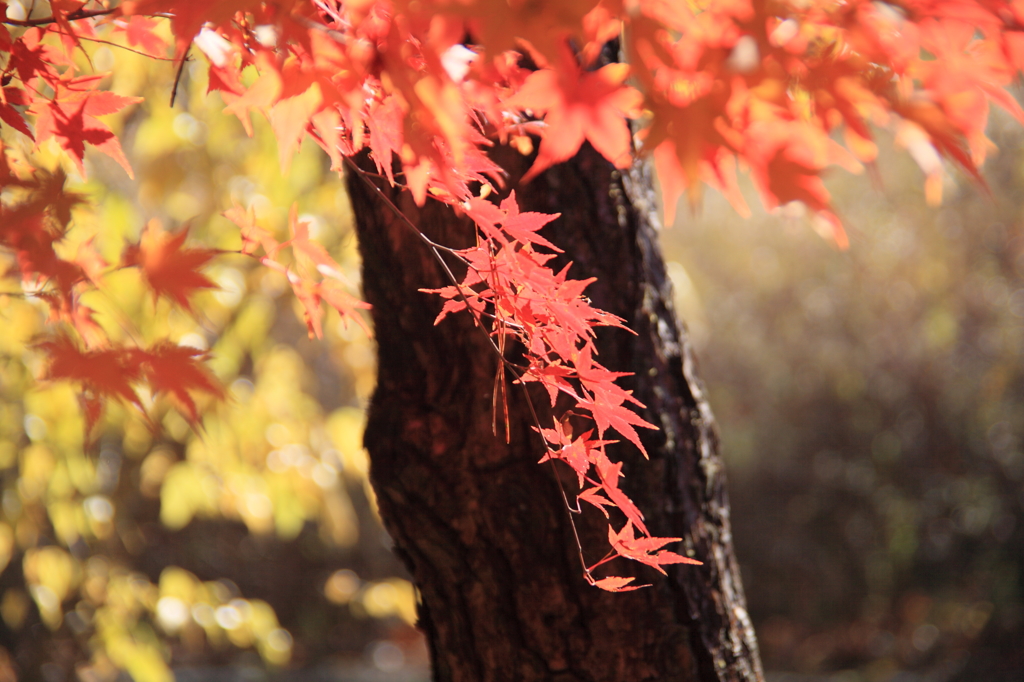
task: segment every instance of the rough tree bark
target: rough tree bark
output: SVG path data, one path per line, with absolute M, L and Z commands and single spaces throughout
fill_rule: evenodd
M 628 383 L 648 409 L 640 415 L 661 429 L 642 434 L 651 461 L 622 446 L 610 455 L 626 462 L 623 486 L 644 512 L 652 534 L 685 538 L 679 550 L 704 561 L 704 566 L 671 566 L 667 579 L 648 568 L 618 559 L 612 566 L 654 586 L 634 592 L 610 595 L 585 583 L 569 519 L 552 467 L 536 464 L 544 452 L 520 388 L 510 390 L 511 442 L 491 432 L 496 357 L 467 313 L 433 326 L 441 301 L 417 290 L 450 284 L 431 253 L 364 182 L 350 175 L 349 188 L 357 219 L 366 299 L 371 303 L 379 354 L 379 380 L 369 411 L 365 440 L 382 517 L 421 593 L 420 624 L 429 642 L 435 679 L 444 682 L 527 681 L 759 680 L 763 677 L 732 545 L 728 505 L 715 427 L 684 330 L 677 319 L 655 231 L 656 211 L 649 170 L 643 164 L 619 173 L 587 145 L 571 162 L 557 166 L 525 186 L 516 186 L 529 161 L 506 149 L 496 150 L 496 160 L 509 171 L 522 209 L 563 214 L 544 234 L 566 251 L 573 278 L 599 277 L 587 291 L 595 305 L 623 317 L 636 336 L 617 329 L 599 333 L 600 358 L 607 368 L 636 374 Z M 470 245 L 473 226 L 436 201 L 418 209 L 406 194 L 384 187 L 385 194 L 431 239 L 452 247 Z M 600 559 L 607 547 L 604 525 L 594 509 L 576 517 L 588 563 Z M 571 494 L 576 482 L 567 477 L 561 482 Z M 534 402 L 543 408 L 549 403 L 538 393 Z

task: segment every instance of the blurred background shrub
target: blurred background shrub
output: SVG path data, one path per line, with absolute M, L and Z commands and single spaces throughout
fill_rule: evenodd
M 1024 161 L 1019 152 L 1024 141 L 1016 123 L 996 115 L 990 134 L 1002 151 L 985 165 L 990 192 L 950 170 L 941 207 L 926 206 L 920 172 L 906 154 L 883 153 L 874 178 L 836 175 L 829 184 L 851 235 L 851 249 L 842 253 L 810 234 L 809 221 L 795 205 L 743 221 L 718 197 L 710 196 L 697 217 L 683 217 L 663 238 L 679 306 L 693 333 L 729 465 L 733 525 L 747 594 L 767 669 L 815 673 L 847 671 L 841 680 L 946 679 L 1024 680 L 1024 325 Z

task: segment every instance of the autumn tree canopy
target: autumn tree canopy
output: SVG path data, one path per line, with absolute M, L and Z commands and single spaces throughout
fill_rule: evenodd
M 605 455 L 605 444 L 622 438 L 643 450 L 637 430 L 655 428 L 632 409 L 638 402 L 595 357 L 595 327 L 623 325 L 621 320 L 590 305 L 583 282 L 547 265 L 561 249 L 538 232 L 559 216 L 521 211 L 514 197 L 492 201 L 506 174 L 486 153 L 501 143 L 535 157 L 526 180 L 573 156 L 585 142 L 620 169 L 640 156 L 654 160 L 668 224 L 681 197 L 696 205 L 705 185 L 722 192 L 741 213 L 748 210 L 737 184 L 737 173 L 748 173 L 768 209 L 799 201 L 809 209 L 809 222 L 842 249 L 848 240 L 821 176 L 834 165 L 856 173 L 876 160 L 875 130 L 888 129 L 921 167 L 929 201 L 940 202 L 945 159 L 985 185 L 978 170 L 992 146 L 984 133 L 991 101 L 1024 122 L 1024 112 L 1006 90 L 1024 64 L 1024 3 L 993 0 L 928 0 L 897 2 L 768 2 L 760 0 L 507 2 L 503 0 L 386 2 L 62 2 L 6 2 L 0 33 L 2 156 L 0 160 L 0 243 L 8 257 L 7 277 L 22 287 L 10 293 L 47 307 L 48 329 L 32 346 L 41 379 L 74 385 L 84 417 L 83 447 L 92 448 L 109 403 L 126 404 L 157 430 L 156 414 L 170 404 L 196 429 L 201 429 L 201 404 L 224 399 L 225 390 L 202 350 L 167 338 L 143 341 L 122 335 L 126 313 L 99 314 L 89 300 L 111 274 L 135 268 L 150 297 L 188 315 L 203 315 L 193 303 L 196 293 L 218 286 L 205 272 L 218 258 L 241 254 L 284 276 L 300 303 L 309 336 L 321 337 L 327 308 L 358 326 L 364 308 L 340 264 L 311 235 L 310 225 L 292 208 L 283 242 L 246 206 L 226 204 L 224 215 L 239 228 L 233 245 L 191 245 L 187 228 L 151 221 L 116 259 L 105 258 L 74 226 L 75 211 L 93 199 L 66 184 L 87 177 L 87 150 L 101 151 L 133 175 L 118 138 L 104 120 L 143 102 L 119 93 L 89 55 L 100 44 L 172 63 L 180 73 L 194 59 L 208 70 L 208 89 L 251 134 L 253 114 L 270 121 L 284 170 L 307 137 L 324 150 L 333 170 L 406 187 L 417 203 L 440 202 L 476 223 L 477 245 L 457 251 L 419 235 L 418 246 L 459 267 L 447 287 L 428 291 L 446 300 L 438 325 L 447 314 L 471 314 L 502 360 L 494 387 L 494 430 L 499 436 L 506 393 L 530 382 L 545 388 L 551 404 L 537 406 L 536 427 L 548 446 L 537 459 L 561 461 L 577 475 L 579 500 L 595 506 L 608 516 L 608 549 L 580 547 L 583 575 L 596 587 L 614 591 L 635 589 L 631 579 L 592 571 L 613 558 L 628 558 L 656 567 L 695 560 L 669 548 L 678 538 L 651 537 L 641 511 L 619 488 L 621 465 Z M 380 177 L 372 179 L 347 159 L 367 149 Z M 41 609 L 60 614 L 60 597 L 33 594 Z M 515 363 L 504 358 L 511 342 L 526 350 Z M 39 150 L 60 149 L 57 162 L 44 161 Z

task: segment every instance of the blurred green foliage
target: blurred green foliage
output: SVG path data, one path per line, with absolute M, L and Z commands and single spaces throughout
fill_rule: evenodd
M 988 680 L 1018 680 L 1024 669 L 1024 452 L 1024 161 L 1018 152 L 1024 139 L 1011 123 L 997 117 L 990 133 L 1002 151 L 985 166 L 991 193 L 952 172 L 940 208 L 925 205 L 920 172 L 909 158 L 884 153 L 874 178 L 834 177 L 830 185 L 851 235 L 851 249 L 841 253 L 810 234 L 809 221 L 795 205 L 744 222 L 717 197 L 710 197 L 703 211 L 664 233 L 678 304 L 693 333 L 730 467 L 731 516 L 747 594 L 767 669 L 815 673 L 846 670 L 842 680 L 891 680 L 900 671 L 930 671 L 934 680 L 958 675 Z
M 239 230 L 219 214 L 234 203 L 253 208 L 260 224 L 285 239 L 289 206 L 294 204 L 357 290 L 359 266 L 345 190 L 319 149 L 308 143 L 282 175 L 274 137 L 261 120 L 250 140 L 236 118 L 222 114 L 218 96 L 206 96 L 205 66 L 193 60 L 185 66 L 174 109 L 169 106 L 176 66 L 97 43 L 86 43 L 95 70 L 112 72 L 112 91 L 146 98 L 111 121 L 135 170 L 134 181 L 106 157 L 90 155 L 84 180 L 53 145 L 34 151 L 31 142 L 4 127 L 4 143 L 46 168 L 62 164 L 71 177 L 69 189 L 86 194 L 90 202 L 76 209 L 67 249 L 90 239 L 107 262 L 115 262 L 149 219 L 159 219 L 170 230 L 188 229 L 191 240 L 226 251 L 206 272 L 221 288 L 197 296 L 195 317 L 165 301 L 154 301 L 133 270 L 112 270 L 84 303 L 97 310 L 97 320 L 114 340 L 147 344 L 164 338 L 211 352 L 211 367 L 229 390 L 229 401 L 207 406 L 202 432 L 193 432 L 180 414 L 149 398 L 147 406 L 162 428 L 155 434 L 134 408 L 110 405 L 95 446 L 85 445 L 82 419 L 73 386 L 39 384 L 40 358 L 33 345 L 47 322 L 45 304 L 21 294 L 13 261 L 4 255 L 7 295 L 0 294 L 0 498 L 0 678 L 114 680 L 125 670 L 137 682 L 172 680 L 169 666 L 261 661 L 268 668 L 317 662 L 328 652 L 362 658 L 364 647 L 398 638 L 382 665 L 393 668 L 424 654 L 411 626 L 415 618 L 415 590 L 399 573 L 375 514 L 362 444 L 363 408 L 376 378 L 371 338 L 329 316 L 322 342 L 308 342 L 297 303 L 284 277 L 239 254 Z

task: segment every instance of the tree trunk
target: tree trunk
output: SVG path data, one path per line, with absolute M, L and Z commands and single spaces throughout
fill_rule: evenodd
M 566 252 L 573 278 L 598 277 L 586 292 L 597 306 L 622 317 L 636 334 L 606 328 L 598 334 L 599 357 L 608 369 L 635 373 L 624 382 L 647 407 L 640 415 L 661 429 L 642 434 L 650 462 L 631 447 L 613 446 L 612 459 L 625 461 L 623 487 L 644 513 L 653 535 L 685 538 L 678 550 L 704 562 L 703 566 L 671 566 L 667 579 L 650 568 L 619 559 L 611 567 L 652 587 L 613 595 L 586 584 L 569 517 L 575 518 L 588 564 L 607 552 L 606 526 L 596 509 L 570 516 L 557 487 L 562 484 L 572 500 L 575 477 L 558 478 L 549 465 L 537 465 L 544 451 L 519 386 L 509 387 L 510 442 L 492 432 L 496 359 L 486 339 L 465 313 L 433 326 L 442 301 L 417 290 L 450 285 L 431 252 L 358 177 L 349 178 L 363 262 L 365 298 L 371 303 L 379 354 L 379 374 L 364 437 L 382 518 L 421 593 L 420 623 L 429 643 L 435 680 L 448 682 L 527 681 L 761 680 L 763 676 L 732 545 L 728 504 L 716 432 L 686 336 L 673 310 L 671 289 L 656 237 L 656 210 L 649 169 L 641 164 L 619 173 L 586 144 L 576 157 L 522 186 L 512 181 L 522 210 L 563 214 L 543 233 Z M 407 194 L 379 185 L 414 224 L 436 242 L 457 248 L 473 244 L 473 225 L 436 201 L 417 209 Z M 529 161 L 508 149 L 497 149 L 494 158 L 518 181 Z M 537 394 L 534 403 L 546 407 L 546 395 Z

